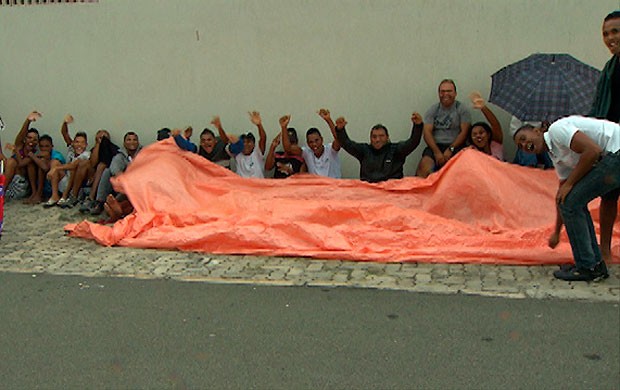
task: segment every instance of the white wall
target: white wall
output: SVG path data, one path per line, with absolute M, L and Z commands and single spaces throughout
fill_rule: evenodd
M 322 106 L 331 109 L 334 116 L 345 115 L 353 138 L 367 142 L 370 126 L 381 122 L 389 128 L 393 141 L 408 136 L 412 110 L 423 112 L 436 100 L 437 82 L 445 77 L 456 80 L 461 100 L 466 100 L 468 92 L 476 88 L 488 97 L 491 73 L 534 52 L 565 52 L 600 69 L 610 55 L 600 38 L 603 16 L 620 6 L 620 0 L 448 0 L 444 1 L 406 0 L 102 0 L 94 4 L 60 4 L 0 7 L 0 54 L 3 58 L 0 73 L 0 113 L 8 127 L 1 135 L 3 143 L 12 141 L 26 115 L 34 108 L 45 114 L 35 127 L 53 135 L 58 147 L 62 144 L 58 129 L 65 113 L 75 114 L 74 131 L 85 130 L 92 136 L 97 128 L 107 128 L 119 144 L 125 131 L 136 130 L 145 144 L 154 141 L 156 128 L 192 125 L 200 132 L 215 114 L 221 115 L 226 131 L 238 133 L 252 129 L 245 112 L 256 109 L 262 112 L 270 140 L 277 130 L 277 117 L 289 112 L 302 138 L 307 128 L 315 125 L 330 134 L 314 111 Z M 344 176 L 357 177 L 358 163 L 342 152 Z M 413 174 L 423 146 L 407 160 L 406 174 Z M 503 110 L 493 107 L 506 129 L 509 117 Z M 510 157 L 515 147 L 507 136 L 506 148 Z M 483 118 L 475 112 L 474 121 Z

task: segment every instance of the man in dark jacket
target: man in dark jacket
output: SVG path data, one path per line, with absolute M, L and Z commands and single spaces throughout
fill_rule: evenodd
M 370 134 L 370 144 L 366 143 L 358 143 L 350 139 L 345 128 L 347 122 L 342 116 L 336 120 L 336 133 L 338 141 L 346 151 L 360 161 L 360 179 L 364 181 L 375 183 L 392 179 L 398 179 L 403 178 L 403 166 L 407 156 L 419 145 L 421 138 L 423 126 L 423 121 L 420 113 L 414 112 L 411 118 L 413 125 L 410 137 L 406 140 L 396 143 L 392 143 L 389 138 L 388 130 L 385 126 L 378 124 L 372 127 Z

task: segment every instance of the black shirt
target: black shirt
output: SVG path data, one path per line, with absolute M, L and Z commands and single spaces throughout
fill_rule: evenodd
M 616 61 L 615 67 L 612 73 L 611 84 L 611 102 L 609 110 L 605 118 L 616 123 L 620 123 L 620 61 Z

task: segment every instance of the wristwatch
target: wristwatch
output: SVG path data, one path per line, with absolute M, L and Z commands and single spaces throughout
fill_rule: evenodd
M 449 146 L 449 148 L 448 148 L 451 153 L 454 153 L 455 151 L 455 147 L 453 146 Z

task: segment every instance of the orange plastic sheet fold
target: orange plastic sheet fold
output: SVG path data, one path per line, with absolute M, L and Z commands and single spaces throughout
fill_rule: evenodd
M 552 250 L 546 245 L 555 220 L 554 199 L 558 183 L 555 172 L 517 166 L 498 161 L 474 150 L 465 150 L 452 159 L 442 170 L 426 179 L 412 177 L 375 184 L 352 179 L 333 179 L 300 174 L 285 180 L 242 178 L 198 155 L 180 150 L 171 139 L 151 145 L 143 150 L 124 174 L 115 179 L 114 187 L 128 195 L 136 211 L 110 227 L 85 221 L 65 226 L 71 236 L 93 239 L 103 245 L 115 245 L 145 248 L 164 248 L 220 254 L 244 254 L 278 256 L 294 256 L 362 261 L 395 262 L 526 264 L 557 264 L 573 261 L 565 232 L 559 246 Z M 620 230 L 616 227 L 613 240 L 614 262 L 618 262 Z M 591 210 L 598 231 L 598 201 L 592 201 Z

